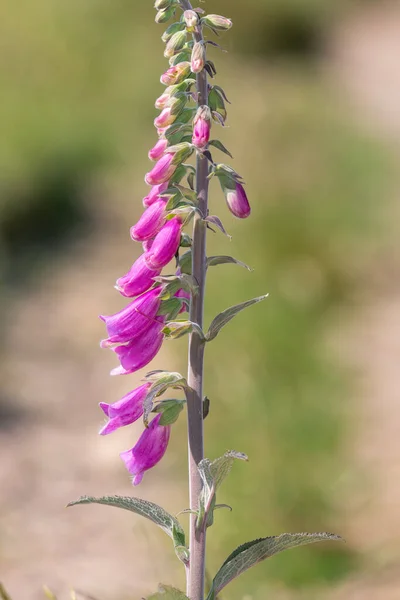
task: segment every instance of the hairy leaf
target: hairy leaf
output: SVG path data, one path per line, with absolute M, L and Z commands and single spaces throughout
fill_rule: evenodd
M 174 539 L 174 531 L 176 531 L 182 536 L 181 541 L 185 539 L 185 535 L 182 527 L 175 517 L 171 515 L 160 506 L 146 500 L 134 497 L 112 496 L 106 496 L 97 498 L 89 496 L 82 496 L 77 500 L 69 503 L 67 507 L 83 504 L 99 504 L 121 508 L 133 512 L 150 520 L 164 530 L 171 539 Z
M 219 255 L 221 256 L 211 256 L 207 258 L 207 267 L 220 265 L 221 264 L 236 264 L 250 271 L 252 271 L 251 267 L 250 267 L 244 263 L 238 260 L 233 257 L 224 255 Z
M 217 490 L 229 473 L 232 467 L 235 460 L 241 460 L 248 461 L 248 457 L 243 453 L 238 452 L 234 451 L 228 451 L 222 456 L 218 458 L 211 462 L 210 466 L 210 470 L 214 481 L 215 490 Z
M 274 536 L 251 541 L 239 546 L 225 561 L 217 573 L 214 579 L 212 588 L 206 600 L 214 600 L 216 595 L 235 578 L 253 566 L 266 559 L 278 553 L 288 549 L 307 544 L 325 541 L 342 541 L 341 537 L 333 534 L 325 533 L 306 533 L 290 534 L 286 533 L 279 536 Z
M 181 591 L 175 588 L 169 586 L 161 585 L 159 587 L 159 591 L 143 600 L 188 600 L 187 596 Z
M 206 335 L 206 340 L 210 341 L 216 337 L 221 329 L 240 312 L 245 309 L 267 298 L 268 294 L 250 300 L 231 307 L 223 311 L 216 316 L 212 322 Z

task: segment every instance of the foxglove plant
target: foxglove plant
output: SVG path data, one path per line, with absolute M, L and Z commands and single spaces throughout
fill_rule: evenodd
M 131 239 L 142 243 L 143 252 L 126 274 L 117 279 L 116 288 L 122 296 L 134 299 L 115 315 L 101 317 L 106 326 L 108 336 L 100 345 L 114 351 L 121 364 L 110 373 L 114 375 L 133 373 L 147 366 L 159 351 L 165 338 L 172 339 L 188 334 L 188 377 L 175 372 L 151 371 L 144 375 L 142 384 L 113 404 L 99 403 L 108 420 L 99 432 L 103 436 L 143 418 L 144 429 L 137 443 L 120 455 L 136 487 L 141 482 L 146 471 L 153 468 L 163 457 L 167 449 L 172 427 L 185 407 L 187 411 L 189 459 L 189 498 L 190 528 L 188 544 L 181 523 L 157 504 L 134 497 L 105 496 L 101 498 L 83 497 L 71 504 L 101 503 L 132 511 L 151 520 L 162 528 L 172 539 L 177 557 L 185 565 L 187 585 L 186 593 L 165 585 L 147 600 L 215 600 L 220 591 L 233 579 L 252 566 L 278 552 L 303 544 L 340 538 L 331 534 L 285 534 L 246 542 L 231 553 L 213 578 L 209 590 L 205 589 L 206 532 L 213 523 L 213 512 L 222 506 L 216 503 L 217 490 L 229 472 L 235 459 L 248 460 L 245 454 L 231 451 L 212 461 L 204 457 L 203 424 L 210 406 L 203 393 L 203 365 L 205 349 L 227 323 L 244 309 L 265 299 L 266 295 L 232 306 L 215 317 L 206 332 L 203 324 L 206 272 L 209 267 L 229 263 L 247 266 L 230 256 L 206 256 L 206 230 L 216 227 L 225 232 L 221 219 L 209 214 L 208 199 L 209 181 L 216 177 L 219 181 L 229 210 L 236 218 L 247 218 L 251 211 L 241 176 L 229 166 L 214 161 L 211 147 L 232 156 L 218 139 L 210 139 L 212 125 L 225 125 L 227 98 L 222 88 L 210 82 L 217 73 L 214 64 L 207 56 L 207 47 L 216 43 L 206 38 L 209 32 L 217 35 L 232 28 L 232 20 L 192 7 L 190 0 L 156 0 L 156 23 L 165 23 L 177 15 L 178 20 L 169 25 L 162 36 L 169 65 L 159 80 L 167 87 L 154 104 L 161 113 L 153 120 L 159 138 L 147 155 L 155 163 L 144 179 L 151 188 L 143 200 L 144 213 L 130 229 Z M 179 399 L 162 397 L 170 390 L 178 390 L 183 397 Z M 173 274 L 162 274 L 162 270 L 175 260 Z M 185 163 L 194 153 L 196 157 L 195 166 Z M 184 231 L 191 224 L 191 235 Z M 188 311 L 189 317 L 179 316 Z

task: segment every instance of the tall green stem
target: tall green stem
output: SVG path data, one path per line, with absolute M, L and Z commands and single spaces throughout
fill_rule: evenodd
M 195 330 L 189 337 L 188 360 L 188 383 L 192 391 L 188 395 L 187 409 L 188 419 L 189 479 L 190 508 L 195 512 L 198 508 L 198 500 L 203 485 L 196 465 L 204 458 L 203 421 L 203 386 L 204 342 Z M 203 328 L 204 299 L 206 276 L 206 224 L 204 220 L 208 213 L 208 180 L 209 168 L 207 158 L 198 154 L 196 168 L 196 188 L 199 212 L 194 219 L 192 246 L 192 274 L 198 286 L 198 293 L 192 297 L 190 312 L 190 320 Z M 192 514 L 190 525 L 190 563 L 187 575 L 187 594 L 190 600 L 204 600 L 205 564 L 206 536 L 205 529 L 197 533 L 195 527 L 196 517 Z M 202 70 L 197 76 L 197 106 L 208 105 L 208 87 L 206 70 Z M 203 41 L 202 29 L 199 25 L 193 36 L 195 41 Z M 188 0 L 181 0 L 181 4 L 185 11 L 193 8 Z

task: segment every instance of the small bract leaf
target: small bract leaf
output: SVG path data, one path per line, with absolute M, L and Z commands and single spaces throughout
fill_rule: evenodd
M 214 579 L 212 588 L 206 600 L 214 600 L 215 596 L 231 581 L 247 570 L 265 559 L 285 550 L 299 546 L 324 541 L 342 541 L 341 537 L 333 534 L 325 533 L 310 533 L 286 534 L 264 538 L 245 543 L 236 549 L 225 561 L 217 573 Z
M 180 312 L 185 301 L 179 298 L 174 297 L 162 302 L 159 310 L 157 315 L 166 315 L 168 320 L 174 320 Z
M 197 330 L 196 324 L 188 320 L 183 321 L 170 321 L 163 327 L 162 331 L 168 339 L 177 339 L 183 336 L 192 332 L 196 328 Z M 202 334 L 203 340 L 204 338 L 204 334 Z
M 210 215 L 205 218 L 206 222 L 215 226 L 225 235 L 230 239 L 231 239 L 231 237 L 226 231 L 219 217 L 214 215 Z
M 223 311 L 216 316 L 212 322 L 206 335 L 206 340 L 209 341 L 213 340 L 218 334 L 221 329 L 240 312 L 248 307 L 260 302 L 268 297 L 268 293 L 267 295 L 261 296 L 242 303 L 231 307 Z
M 210 142 L 209 140 L 209 145 L 213 146 L 229 156 L 229 157 L 233 158 L 232 154 L 228 151 L 226 147 L 218 140 L 211 140 Z
M 83 504 L 98 504 L 116 507 L 130 511 L 150 520 L 164 530 L 171 539 L 174 539 L 173 532 L 178 531 L 183 538 L 182 539 L 184 542 L 184 532 L 180 524 L 175 517 L 174 517 L 158 505 L 149 501 L 134 497 L 120 496 L 104 496 L 99 498 L 88 496 L 82 496 L 77 500 L 69 503 L 67 507 Z
M 252 271 L 251 267 L 250 267 L 244 263 L 230 256 L 221 255 L 219 256 L 212 256 L 207 258 L 207 267 L 212 266 L 214 266 L 222 264 L 236 264 L 250 271 Z
M 229 473 L 232 467 L 235 460 L 241 460 L 248 461 L 248 457 L 243 453 L 235 451 L 228 451 L 222 456 L 218 458 L 211 462 L 210 469 L 214 482 L 215 490 L 217 490 Z
M 144 600 L 188 600 L 187 596 L 181 591 L 175 588 L 169 586 L 161 585 L 160 584 L 158 592 L 148 597 Z

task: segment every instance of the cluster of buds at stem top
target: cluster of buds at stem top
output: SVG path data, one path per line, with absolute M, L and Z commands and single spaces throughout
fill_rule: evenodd
M 188 291 L 182 287 L 189 271 L 180 272 L 188 267 L 185 255 L 191 261 L 190 251 L 183 256 L 179 256 L 181 246 L 186 248 L 191 245 L 190 237 L 182 233 L 186 216 L 192 214 L 196 200 L 193 188 L 193 167 L 184 163 L 195 150 L 210 159 L 213 165 L 213 174 L 219 177 L 229 209 L 238 217 L 248 216 L 250 209 L 240 178 L 230 167 L 213 164 L 209 150 L 209 143 L 224 151 L 222 144 L 216 140 L 210 142 L 211 121 L 227 118 L 224 109 L 225 94 L 217 85 L 210 89 L 210 103 L 206 97 L 197 109 L 189 103 L 197 98 L 191 88 L 196 80 L 196 74 L 210 67 L 206 59 L 206 46 L 202 37 L 202 27 L 206 26 L 215 31 L 231 28 L 230 20 L 217 15 L 199 16 L 202 10 L 185 10 L 180 21 L 169 26 L 162 37 L 166 45 L 164 55 L 169 61 L 169 67 L 161 77 L 161 82 L 167 87 L 155 102 L 155 107 L 161 112 L 153 121 L 159 137 L 147 155 L 155 163 L 145 176 L 145 181 L 151 188 L 143 200 L 144 212 L 130 230 L 132 240 L 141 243 L 143 252 L 126 273 L 117 279 L 116 288 L 124 298 L 130 298 L 129 304 L 113 315 L 99 317 L 105 322 L 107 336 L 100 345 L 113 351 L 121 364 L 110 373 L 114 375 L 128 375 L 146 366 L 157 355 L 168 332 L 168 321 L 187 309 L 190 298 Z M 113 404 L 99 404 L 108 419 L 100 432 L 104 436 L 143 417 L 146 427 L 135 446 L 120 455 L 136 484 L 140 483 L 145 471 L 157 464 L 166 451 L 171 431 L 171 421 L 162 418 L 162 408 L 149 423 L 144 412 L 144 403 L 151 387 L 148 381 L 128 393 Z M 162 24 L 171 18 L 180 4 L 177 0 L 155 0 L 156 21 Z M 170 278 L 161 277 L 162 270 L 175 258 L 177 259 L 173 285 Z M 186 176 L 190 189 L 180 185 L 181 179 Z M 187 39 L 193 32 L 197 41 Z

